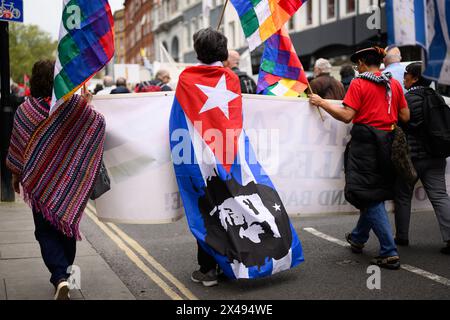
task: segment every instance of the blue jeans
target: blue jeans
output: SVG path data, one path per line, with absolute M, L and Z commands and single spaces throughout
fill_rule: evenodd
M 33 215 L 35 226 L 35 236 L 40 246 L 41 252 L 44 262 L 51 274 L 50 282 L 56 287 L 60 280 L 67 280 L 70 275 L 67 272 L 67 268 L 72 265 L 75 259 L 76 251 L 76 238 L 69 238 L 59 231 L 46 220 L 40 212 L 35 212 L 33 209 Z
M 373 230 L 380 243 L 380 256 L 394 256 L 398 255 L 397 249 L 393 237 L 390 224 L 384 204 L 384 201 L 370 205 L 367 209 L 361 211 L 359 220 L 351 235 L 352 240 L 357 243 L 362 244 L 366 243 L 368 240 L 370 231 Z

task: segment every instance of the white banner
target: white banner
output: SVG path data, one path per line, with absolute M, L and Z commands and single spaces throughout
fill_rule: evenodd
M 325 213 L 339 213 L 358 212 L 355 208 L 345 201 L 344 190 L 343 154 L 349 138 L 350 126 L 335 120 L 323 112 L 325 121 L 321 120 L 316 108 L 311 107 L 306 99 L 244 95 L 244 127 L 257 154 L 257 158 L 270 176 L 282 199 L 289 215 L 315 215 Z M 166 223 L 175 221 L 183 216 L 183 209 L 172 166 L 169 142 L 169 119 L 173 98 L 173 92 L 165 93 L 116 95 L 95 97 L 93 104 L 106 117 L 107 131 L 104 160 L 111 178 L 112 189 L 96 201 L 97 212 L 101 220 L 119 223 Z M 419 185 L 414 193 L 413 210 L 432 209 L 423 188 Z

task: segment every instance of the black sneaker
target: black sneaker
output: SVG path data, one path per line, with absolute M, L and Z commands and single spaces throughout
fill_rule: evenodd
M 361 254 L 363 252 L 364 244 L 360 244 L 353 241 L 351 237 L 351 233 L 346 233 L 345 237 L 347 241 L 351 246 L 351 249 L 353 253 Z
M 447 244 L 447 246 L 441 249 L 440 252 L 443 254 L 450 255 L 450 241 L 448 241 Z
M 384 256 L 378 256 L 371 260 L 371 264 L 376 265 L 380 267 L 392 270 L 396 270 L 400 268 L 400 260 L 398 256 L 390 256 L 388 257 Z
M 395 238 L 394 241 L 398 246 L 409 246 L 409 240 L 405 239 Z
M 65 280 L 61 280 L 58 284 L 55 291 L 54 300 L 70 300 L 69 287 L 69 283 Z
M 204 286 L 209 287 L 218 285 L 218 280 L 217 273 L 215 269 L 211 270 L 206 273 L 203 273 L 199 270 L 193 272 L 191 276 L 191 280 L 196 283 L 202 283 L 203 285 Z

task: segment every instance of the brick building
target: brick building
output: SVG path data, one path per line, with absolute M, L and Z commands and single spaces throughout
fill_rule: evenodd
M 148 58 L 152 61 L 154 60 L 154 52 L 155 52 L 153 40 L 152 25 L 151 13 L 154 0 L 125 0 L 124 4 L 125 8 L 125 46 L 126 50 L 125 59 L 125 63 L 136 64 L 142 64 L 140 49 L 145 49 Z
M 122 10 L 118 10 L 114 13 L 115 33 L 115 64 L 124 64 L 126 60 L 126 55 L 125 32 L 125 9 L 120 9 Z

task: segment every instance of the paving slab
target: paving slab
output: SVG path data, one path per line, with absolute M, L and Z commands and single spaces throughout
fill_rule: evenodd
M 6 289 L 8 300 L 53 300 L 54 296 L 54 288 L 49 281 L 49 277 L 28 277 L 26 278 L 16 278 L 4 279 L 6 284 Z M 71 299 L 76 300 L 84 300 L 82 293 L 78 290 L 71 290 L 70 293 Z
M 45 277 L 49 278 L 50 275 L 41 257 L 37 258 L 11 259 L 0 260 L 0 278 L 4 279 L 9 278 L 17 278 L 40 277 Z
M 32 243 L 36 242 L 34 234 L 32 231 L 0 231 L 0 244 L 11 244 L 28 243 Z
M 0 203 L 0 300 L 52 300 L 54 295 L 54 287 L 49 283 L 50 274 L 42 259 L 39 245 L 34 236 L 34 225 L 31 211 L 27 205 L 19 201 L 15 203 Z M 105 261 L 87 240 L 77 242 L 77 253 L 74 265 L 79 265 L 81 272 L 81 290 L 71 290 L 71 298 L 75 300 L 91 299 L 96 300 L 106 300 L 111 299 L 115 300 L 136 299 L 133 295 Z
M 34 232 L 35 228 L 33 220 L 32 220 L 28 218 L 24 219 L 16 220 L 12 219 L 8 219 L 8 221 L 2 221 L 0 224 L 0 232 L 5 231 L 29 231 Z

